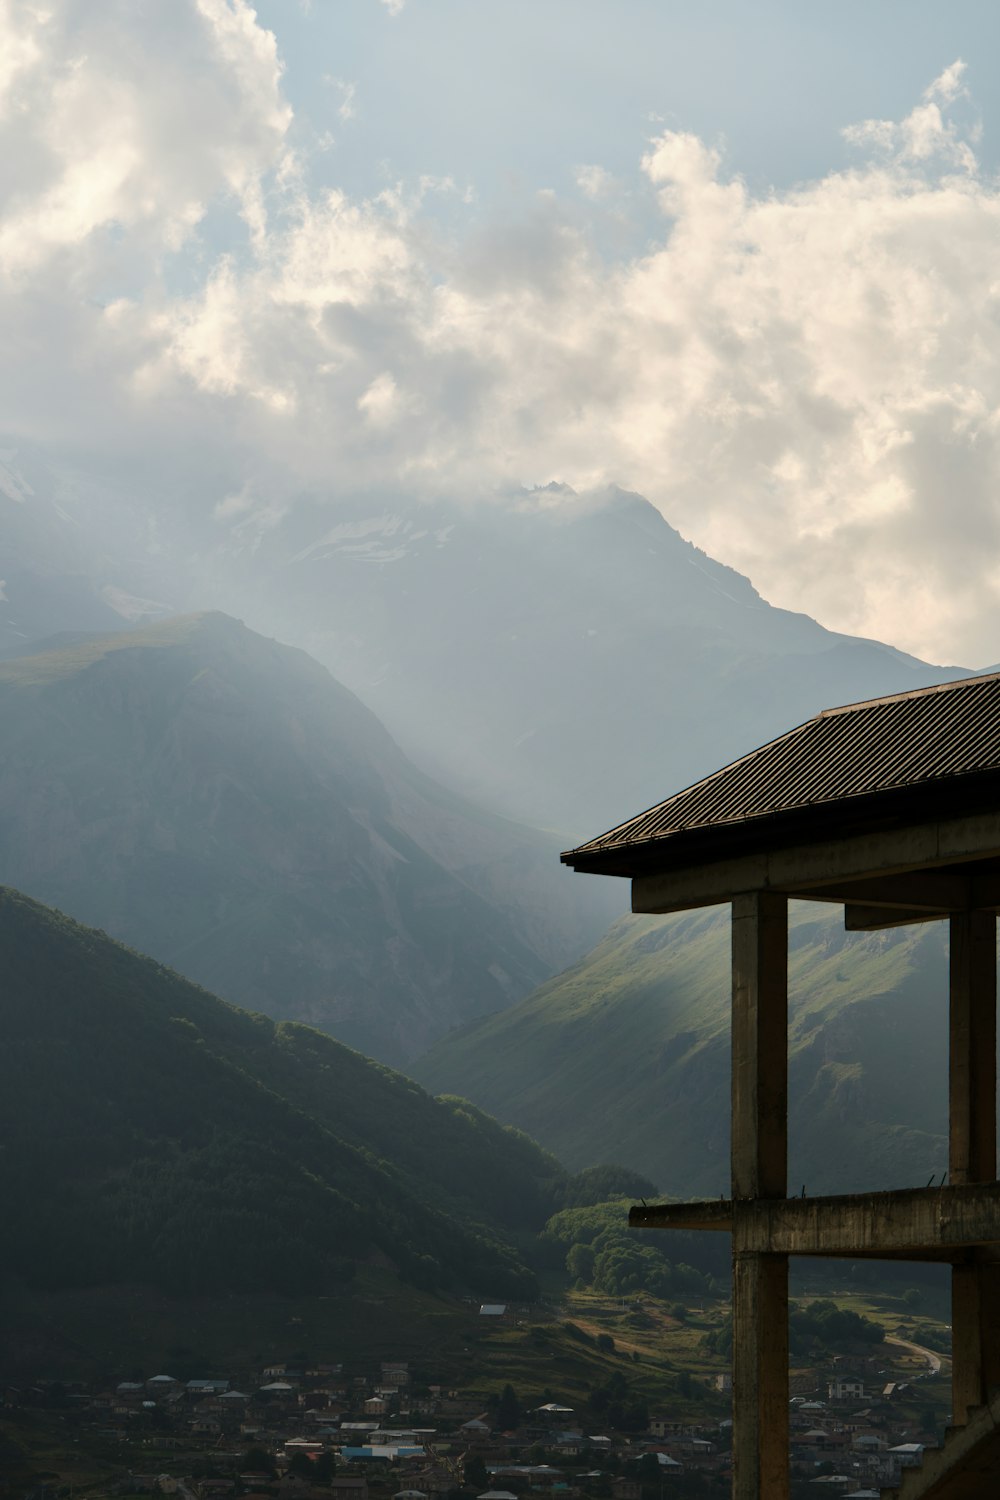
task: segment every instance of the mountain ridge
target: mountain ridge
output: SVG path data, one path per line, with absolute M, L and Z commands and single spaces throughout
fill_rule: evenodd
M 744 576 L 687 542 L 645 498 L 617 488 L 579 497 L 561 487 L 558 494 L 526 491 L 475 506 L 426 501 L 408 507 L 361 497 L 331 506 L 305 498 L 268 532 L 268 545 L 251 553 L 234 543 L 211 552 L 212 573 L 232 604 L 326 663 L 374 708 L 417 759 L 449 783 L 503 811 L 561 831 L 565 844 L 625 819 L 829 705 L 962 676 L 966 669 L 928 664 L 882 643 L 829 631 L 808 616 L 773 607 Z
M 0 889 L 0 943 L 5 975 L 0 1011 L 6 1042 L 0 1062 L 0 1112 L 6 1149 L 0 1156 L 0 1191 L 17 1208 L 0 1227 L 0 1271 L 39 1291 L 140 1281 L 173 1295 L 267 1292 L 313 1294 L 340 1286 L 374 1256 L 405 1282 L 428 1289 L 456 1287 L 503 1296 L 533 1297 L 536 1282 L 514 1240 L 539 1233 L 549 1215 L 587 1188 L 521 1133 L 504 1129 L 465 1100 L 435 1100 L 412 1081 L 300 1023 L 277 1022 L 230 1005 L 143 955 L 6 887 Z
M 558 967 L 587 930 L 600 932 L 607 904 L 579 905 L 569 877 L 555 868 L 555 841 L 464 802 L 411 765 L 373 713 L 303 652 L 263 638 L 221 613 L 211 611 L 0 662 L 0 879 L 119 936 L 228 996 L 274 1014 L 316 1022 L 373 1055 L 401 1061 L 457 1019 L 507 1003 Z

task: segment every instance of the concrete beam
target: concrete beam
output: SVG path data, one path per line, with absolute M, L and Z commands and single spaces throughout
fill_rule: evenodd
M 738 1200 L 639 1206 L 630 1210 L 629 1223 L 632 1227 L 728 1231 L 733 1233 L 734 1253 L 754 1252 L 772 1254 L 929 1259 L 959 1258 L 968 1247 L 1000 1245 L 1000 1184 L 993 1183 L 813 1198 Z
M 900 872 L 892 875 L 841 881 L 833 885 L 814 888 L 808 892 L 806 899 L 857 904 L 888 909 L 925 910 L 936 914 L 966 909 L 971 904 L 973 883 L 970 875 L 941 870 L 928 869 Z
M 732 859 L 638 876 L 632 880 L 632 911 L 646 913 L 662 913 L 724 903 L 743 891 L 767 890 L 808 899 L 810 891 L 837 888 L 841 882 L 927 870 L 972 861 L 1000 857 L 1000 811 L 925 823 L 802 845 L 794 845 Z
M 851 932 L 866 932 L 926 923 L 937 920 L 946 920 L 949 915 L 948 910 L 902 909 L 844 903 L 844 930 Z

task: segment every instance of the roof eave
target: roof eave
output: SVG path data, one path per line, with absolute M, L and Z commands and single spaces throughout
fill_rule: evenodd
M 578 872 L 632 878 L 663 870 L 680 870 L 730 858 L 813 842 L 903 826 L 909 821 L 964 816 L 980 811 L 995 810 L 1000 802 L 1000 771 L 992 769 L 930 782 L 926 781 L 820 804 L 782 810 L 733 823 L 678 830 L 651 839 L 601 848 L 588 844 L 563 853 L 560 861 Z

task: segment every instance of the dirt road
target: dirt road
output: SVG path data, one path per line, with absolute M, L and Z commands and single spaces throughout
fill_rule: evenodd
M 917 1355 L 926 1359 L 930 1372 L 935 1375 L 940 1373 L 942 1365 L 942 1356 L 925 1346 L 894 1336 L 887 1336 L 884 1342 L 905 1348 Z

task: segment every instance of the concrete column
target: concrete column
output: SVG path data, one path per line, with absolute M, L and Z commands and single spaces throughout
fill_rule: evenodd
M 784 1198 L 787 1193 L 787 897 L 770 892 L 756 891 L 735 896 L 732 905 L 732 1097 L 731 1148 L 732 1198 Z
M 994 1181 L 997 1174 L 996 1064 L 997 1021 L 996 920 L 994 913 L 975 910 L 953 914 L 950 920 L 949 1148 L 949 1180 L 955 1185 Z M 1000 1350 L 995 1339 L 1000 1311 L 1000 1269 L 971 1250 L 952 1269 L 953 1382 L 953 1423 L 965 1424 L 969 1409 L 986 1401 L 989 1387 L 1000 1384 Z
M 732 1195 L 734 1199 L 785 1198 L 787 1187 L 787 898 L 770 892 L 754 891 L 734 897 L 732 908 Z M 788 1500 L 788 1327 L 787 1256 L 738 1252 L 733 1259 L 733 1500 Z
M 955 1185 L 996 1180 L 996 1107 L 997 975 L 996 914 L 975 910 L 953 914 L 950 919 L 949 1180 Z
M 733 1500 L 787 1500 L 789 1489 L 788 1305 L 788 1257 L 780 1254 L 736 1253 L 733 1259 Z
M 963 1425 L 967 1422 L 970 1408 L 986 1403 L 990 1391 L 1000 1385 L 1000 1350 L 997 1346 L 997 1331 L 1000 1326 L 1000 1267 L 996 1262 L 983 1260 L 975 1250 L 970 1250 L 965 1261 L 952 1266 L 953 1392 L 953 1425 Z

